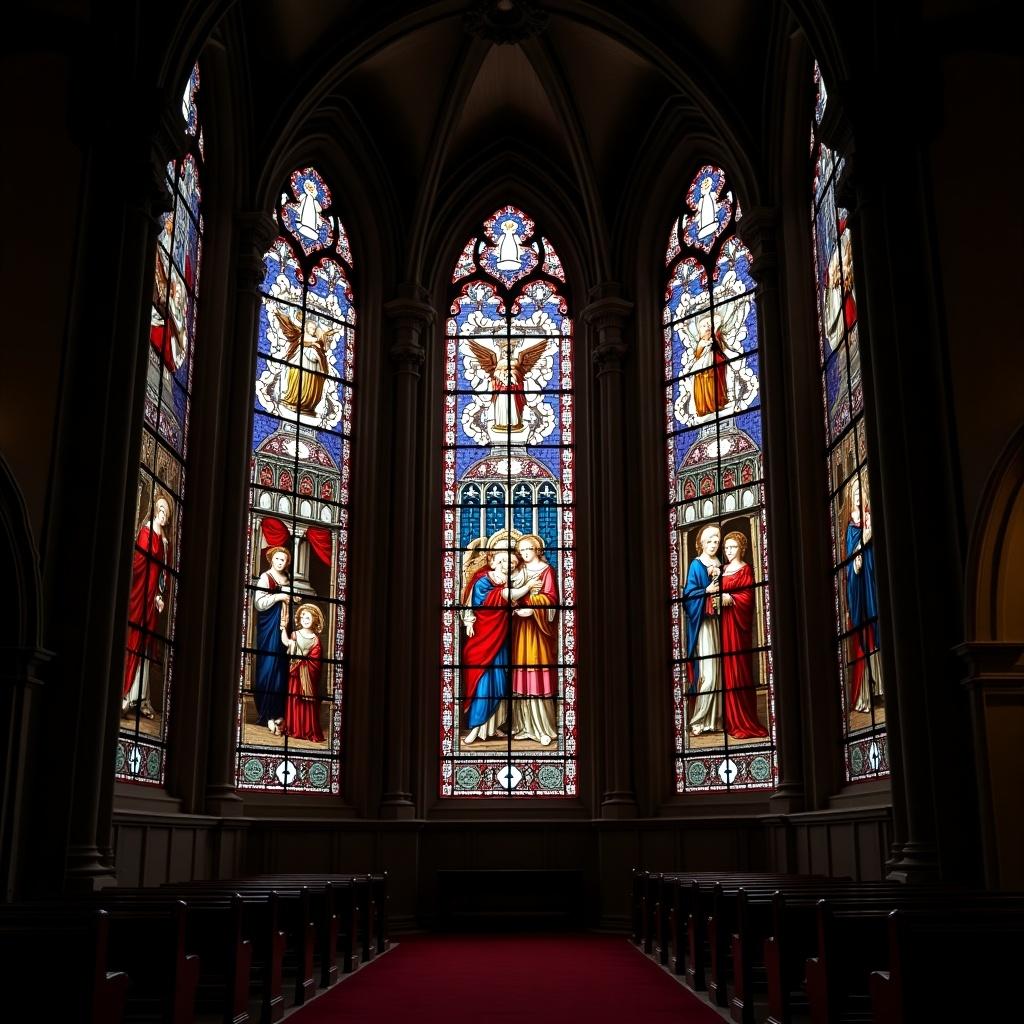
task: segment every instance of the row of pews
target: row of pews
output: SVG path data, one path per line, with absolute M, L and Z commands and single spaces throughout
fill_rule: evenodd
M 946 886 L 912 885 L 788 874 L 700 872 L 658 873 L 636 870 L 633 875 L 631 941 L 740 1024 L 848 1023 L 858 1021 L 892 1024 L 934 1021 L 1020 1019 L 1023 1001 L 1018 974 L 1024 961 L 1024 894 L 958 890 Z
M 86 1024 L 200 1024 L 275 1024 L 288 1008 L 304 1004 L 320 988 L 326 988 L 388 948 L 387 873 L 381 874 L 277 874 L 216 881 L 197 881 L 154 888 L 108 888 L 87 896 L 0 906 L 0 956 L 5 976 L 16 981 L 38 1007 L 34 1019 L 82 1022 Z M 53 965 L 55 956 L 64 964 L 56 985 Z

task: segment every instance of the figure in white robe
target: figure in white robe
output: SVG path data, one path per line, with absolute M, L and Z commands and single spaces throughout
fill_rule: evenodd
M 718 227 L 718 207 L 712 191 L 713 178 L 709 175 L 702 180 L 700 188 L 700 198 L 698 204 L 698 238 L 705 238 L 714 234 Z
M 521 269 L 521 250 L 516 234 L 518 226 L 514 220 L 507 220 L 501 224 L 502 236 L 499 243 L 498 250 L 497 269 L 505 271 L 516 271 Z
M 721 648 L 719 615 L 720 607 L 719 581 L 721 569 L 717 553 L 721 537 L 719 527 L 710 525 L 702 530 L 698 540 L 703 551 L 689 565 L 684 595 L 685 616 L 687 624 L 687 650 L 690 693 L 697 698 L 689 722 L 690 732 L 695 736 L 705 732 L 721 732 L 723 699 L 720 675 Z
M 316 186 L 312 179 L 307 178 L 303 185 L 304 194 L 301 199 L 298 217 L 298 232 L 306 238 L 314 241 L 319 239 L 322 207 L 317 198 L 317 191 Z

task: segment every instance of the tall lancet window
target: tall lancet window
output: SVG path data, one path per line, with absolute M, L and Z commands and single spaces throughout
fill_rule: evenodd
M 854 781 L 888 774 L 883 675 L 879 651 L 877 586 L 872 529 L 872 505 L 867 469 L 868 455 L 864 421 L 864 399 L 851 233 L 846 210 L 836 203 L 836 181 L 844 160 L 822 142 L 818 131 L 829 99 L 819 68 L 815 65 L 816 104 L 811 133 L 811 155 L 813 163 L 813 199 L 812 212 L 820 355 L 826 432 L 836 625 L 836 654 L 840 676 L 845 770 L 847 780 Z
M 504 205 L 482 224 L 479 234 L 467 242 L 453 272 L 446 346 L 444 416 L 443 603 L 440 794 L 458 797 L 564 797 L 576 794 L 576 654 L 572 323 L 565 291 L 565 273 L 553 246 L 522 210 Z
M 351 282 L 352 253 L 330 189 L 314 167 L 293 172 L 277 207 L 278 236 L 264 256 L 265 270 L 259 314 L 251 450 L 250 512 L 243 578 L 245 592 L 237 721 L 237 785 L 242 788 L 336 794 L 340 792 L 340 750 L 345 642 L 351 425 L 356 316 Z
M 774 787 L 777 772 L 760 393 L 760 359 L 755 282 L 751 275 L 751 254 L 731 231 L 740 213 L 721 169 L 707 164 L 698 170 L 685 196 L 684 209 L 672 226 L 666 260 L 669 272 L 664 311 L 664 340 L 676 786 L 679 792 Z
M 132 506 L 134 521 L 124 667 L 120 676 L 121 720 L 116 751 L 115 776 L 122 780 L 159 785 L 165 780 L 167 726 L 171 707 L 181 537 L 186 508 L 185 495 L 189 418 L 203 228 L 200 181 L 205 143 L 198 107 L 200 72 L 198 63 L 190 74 L 181 102 L 183 154 L 166 167 L 167 206 L 161 217 L 154 264 L 150 325 L 145 343 L 147 364 L 139 473 Z

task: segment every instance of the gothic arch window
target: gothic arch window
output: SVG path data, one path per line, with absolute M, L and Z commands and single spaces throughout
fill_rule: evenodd
M 441 754 L 440 795 L 451 797 L 567 797 L 577 790 L 576 649 L 574 491 L 574 409 L 572 328 L 563 267 L 553 246 L 524 211 L 508 204 L 495 211 L 465 245 L 452 274 L 446 345 L 442 466 L 444 475 Z
M 751 254 L 731 230 L 741 214 L 720 168 L 706 164 L 692 177 L 682 214 L 673 221 L 666 258 L 668 277 L 663 315 L 676 786 L 678 792 L 774 787 L 777 778 L 771 624 L 767 548 L 756 285 L 751 275 Z
M 346 620 L 349 483 L 356 313 L 351 282 L 352 252 L 330 189 L 315 167 L 293 171 L 280 198 L 276 215 L 279 234 L 265 254 L 258 327 L 251 450 L 250 507 L 243 580 L 244 599 L 237 723 L 237 786 L 248 789 L 339 794 Z
M 851 233 L 847 212 L 836 200 L 836 182 L 843 169 L 843 158 L 820 140 L 820 127 L 829 100 L 819 66 L 814 65 L 815 105 L 811 136 L 811 156 L 813 164 L 812 220 L 819 333 L 819 349 L 826 432 L 836 636 L 836 654 L 840 677 L 845 774 L 849 782 L 888 774 L 883 676 L 879 649 L 877 589 L 864 413 L 864 397 Z
M 180 157 L 166 164 L 167 209 L 162 213 L 155 257 L 150 323 L 145 344 L 147 365 L 139 472 L 133 502 L 134 530 L 124 666 L 121 678 L 121 718 L 116 753 L 115 775 L 122 780 L 161 786 L 165 776 L 167 729 L 171 706 L 174 660 L 176 652 L 175 632 L 182 525 L 185 518 L 188 433 L 203 235 L 200 188 L 205 144 L 198 103 L 200 71 L 198 63 L 191 70 L 181 101 L 183 145 Z

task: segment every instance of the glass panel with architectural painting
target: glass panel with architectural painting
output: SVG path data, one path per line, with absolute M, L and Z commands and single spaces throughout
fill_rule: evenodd
M 853 263 L 853 239 L 847 212 L 836 200 L 836 182 L 843 169 L 843 160 L 820 140 L 820 128 L 829 100 L 819 67 L 815 65 L 815 113 L 812 128 L 813 194 L 812 217 L 821 370 L 829 476 L 829 515 L 833 542 L 832 571 L 837 632 L 835 651 L 840 678 L 845 770 L 848 781 L 857 781 L 885 775 L 889 771 L 883 679 L 879 639 L 877 584 L 867 446 L 857 300 Z
M 444 473 L 441 704 L 441 795 L 447 797 L 567 797 L 577 793 L 576 557 L 574 517 L 575 461 L 572 327 L 563 266 L 552 244 L 521 209 L 505 205 L 488 218 L 463 249 L 452 274 L 451 303 L 447 325 L 442 464 Z
M 198 144 L 200 70 L 194 66 L 181 99 L 183 154 L 166 165 L 166 208 L 160 218 L 154 263 L 150 321 L 145 342 L 147 364 L 140 460 L 132 504 L 134 544 L 131 557 L 125 654 L 121 677 L 121 718 L 116 749 L 115 774 L 119 780 L 156 785 L 164 782 L 168 722 L 171 703 L 182 523 L 184 518 L 188 431 L 203 229 L 200 180 L 204 158 Z
M 736 205 L 722 169 L 708 164 L 698 170 L 686 192 L 684 212 L 672 224 L 665 258 L 669 272 L 663 315 L 669 526 L 671 619 L 676 783 L 678 792 L 771 788 L 777 783 L 773 670 L 760 392 L 760 356 L 755 283 L 751 275 L 751 254 L 733 233 Z
M 277 208 L 278 236 L 265 255 L 258 328 L 251 451 L 250 508 L 243 579 L 244 594 L 237 718 L 237 785 L 244 789 L 339 794 L 347 595 L 347 558 L 352 407 L 356 317 L 351 282 L 351 250 L 329 187 L 315 168 L 307 167 L 292 173 Z

